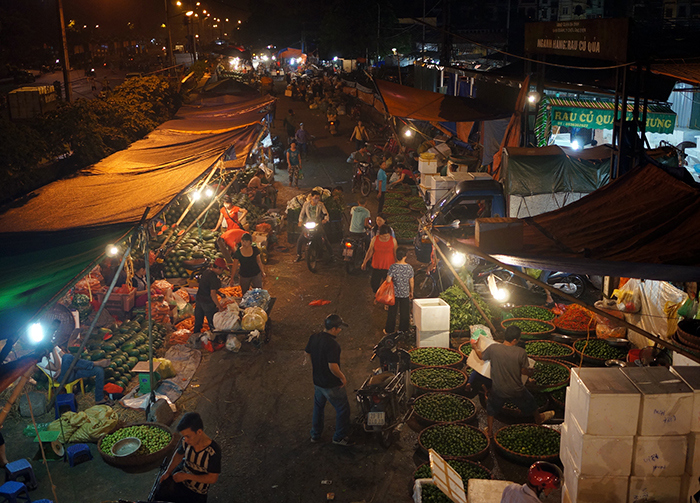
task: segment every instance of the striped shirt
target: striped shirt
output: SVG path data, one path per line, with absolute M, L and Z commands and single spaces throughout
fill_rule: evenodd
M 195 475 L 205 475 L 211 473 L 221 473 L 221 450 L 217 443 L 212 440 L 210 445 L 198 452 L 191 446 L 181 441 L 177 451 L 178 454 L 185 455 L 180 465 L 181 471 Z M 191 491 L 198 494 L 207 495 L 209 484 L 187 480 L 182 483 Z

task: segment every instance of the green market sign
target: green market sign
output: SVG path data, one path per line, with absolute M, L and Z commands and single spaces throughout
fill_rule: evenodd
M 613 129 L 613 110 L 572 107 L 555 106 L 551 106 L 550 113 L 551 121 L 551 125 L 593 129 Z M 663 133 L 669 134 L 673 132 L 676 119 L 675 113 L 648 112 L 646 122 L 646 132 Z M 632 111 L 627 111 L 626 121 L 631 121 L 633 117 Z

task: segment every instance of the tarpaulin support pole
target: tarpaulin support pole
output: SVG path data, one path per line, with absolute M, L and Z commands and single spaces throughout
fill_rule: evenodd
M 496 333 L 496 329 L 491 321 L 475 300 L 470 291 L 464 282 L 438 245 L 434 237 L 427 227 L 425 229 L 426 233 L 430 240 L 434 249 L 438 252 L 447 266 L 458 282 L 460 286 L 465 292 L 470 299 L 477 310 L 487 323 L 494 334 Z
M 123 269 L 125 263 L 137 239 L 137 233 L 134 233 L 126 250 L 122 257 L 118 268 L 107 291 L 103 300 L 84 338 L 69 367 L 65 373 L 61 378 L 60 384 L 52 400 L 48 405 L 48 409 L 52 406 L 53 402 L 63 389 L 70 375 L 81 356 L 84 349 L 102 313 Z M 145 209 L 139 225 L 143 225 L 150 210 L 150 207 Z
M 674 351 L 696 362 L 700 363 L 700 357 L 697 356 L 679 347 L 669 344 L 661 338 L 641 328 L 622 319 L 617 318 L 603 310 L 589 305 L 584 302 L 549 285 L 533 278 L 525 273 L 521 272 L 515 267 L 501 262 L 490 255 L 473 246 L 462 243 L 458 243 L 460 247 L 465 249 L 469 253 L 477 256 L 509 271 L 520 278 L 536 285 L 568 301 L 579 305 L 593 312 L 598 315 L 606 318 L 637 333 L 669 350 Z
M 146 416 L 148 421 L 148 412 L 151 405 L 155 403 L 156 399 L 155 398 L 153 364 L 153 333 L 152 304 L 151 282 L 150 269 L 150 256 L 148 231 L 145 227 L 141 230 L 146 233 L 144 240 L 145 243 L 144 248 L 145 266 L 147 293 L 147 314 L 149 349 L 149 386 L 150 392 L 149 399 L 149 403 L 146 409 Z
M 25 385 L 35 370 L 34 365 L 31 365 L 27 370 L 21 377 L 15 388 L 12 392 L 8 400 L 4 405 L 0 413 L 0 427 L 3 424 L 12 407 L 16 401 L 19 397 Z

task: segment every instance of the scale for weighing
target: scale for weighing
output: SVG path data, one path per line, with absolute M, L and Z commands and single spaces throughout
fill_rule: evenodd
M 65 454 L 65 450 L 62 444 L 58 439 L 60 435 L 61 431 L 40 431 L 37 437 L 33 438 L 35 443 L 41 443 L 47 460 L 62 460 Z M 42 459 L 41 448 L 39 448 L 33 459 L 36 460 Z
M 138 373 L 139 381 L 139 392 L 142 394 L 146 394 L 151 392 L 150 382 L 149 361 L 140 362 L 135 365 L 132 370 L 134 373 Z M 154 362 L 153 366 L 154 380 L 154 388 L 157 387 L 161 379 L 160 374 L 156 372 L 162 362 Z

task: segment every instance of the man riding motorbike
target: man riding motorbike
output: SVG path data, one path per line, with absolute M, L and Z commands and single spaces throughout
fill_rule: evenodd
M 333 257 L 333 253 L 331 245 L 326 236 L 323 224 L 329 222 L 329 213 L 325 206 L 321 201 L 321 197 L 320 193 L 316 191 L 312 191 L 310 198 L 304 204 L 300 213 L 298 223 L 299 227 L 303 227 L 306 222 L 313 221 L 320 225 L 317 231 L 321 233 L 323 242 L 327 249 L 329 257 Z M 302 260 L 302 248 L 306 238 L 302 231 L 297 241 L 297 256 L 294 262 L 298 262 Z

